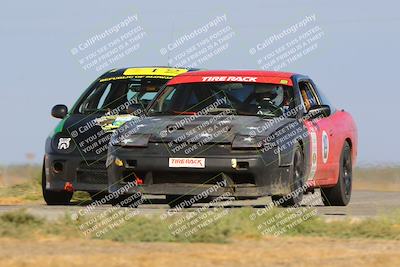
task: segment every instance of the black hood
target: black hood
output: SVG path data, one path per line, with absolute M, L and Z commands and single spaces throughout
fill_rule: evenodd
M 269 136 L 296 119 L 290 118 L 275 118 L 267 119 L 256 116 L 217 116 L 208 116 L 158 116 L 141 118 L 137 120 L 133 120 L 122 126 L 118 132 L 118 136 L 128 137 L 132 135 L 144 135 L 149 136 L 149 142 L 173 142 L 177 143 L 186 142 L 193 143 L 200 142 L 215 143 L 231 143 L 236 135 L 251 136 Z

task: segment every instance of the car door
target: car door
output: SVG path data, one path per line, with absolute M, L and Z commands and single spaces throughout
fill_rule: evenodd
M 310 169 L 309 180 L 314 180 L 318 185 L 318 181 L 326 180 L 332 177 L 334 169 L 334 167 L 329 159 L 331 155 L 330 148 L 332 146 L 332 142 L 334 138 L 334 134 L 333 127 L 330 116 L 316 119 L 309 119 L 308 112 L 311 108 L 322 105 L 322 103 L 316 90 L 315 86 L 310 79 L 299 80 L 299 89 L 305 111 L 304 117 L 305 121 L 304 122 L 308 129 L 310 144 L 310 159 L 311 165 Z

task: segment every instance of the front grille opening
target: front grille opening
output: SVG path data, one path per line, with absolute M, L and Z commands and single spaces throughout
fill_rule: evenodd
M 137 160 L 127 160 L 126 163 L 127 163 L 127 167 L 129 167 L 133 168 L 137 167 Z
M 77 182 L 79 183 L 98 184 L 107 184 L 108 182 L 107 177 L 107 173 L 102 171 L 95 172 L 81 171 L 78 170 L 77 173 Z
M 96 171 L 106 171 L 106 161 L 96 160 L 98 161 L 92 160 L 90 161 L 81 161 L 79 167 L 79 169 L 91 171 L 91 170 Z
M 153 178 L 153 184 L 174 183 L 183 183 L 204 184 L 215 184 L 222 181 L 224 179 L 220 173 L 204 173 L 182 172 L 178 172 L 167 171 L 163 172 L 152 172 Z
M 239 170 L 248 170 L 249 168 L 249 162 L 237 162 L 237 165 L 236 169 Z
M 97 161 L 93 160 L 91 161 L 81 161 L 77 170 L 77 180 L 79 183 L 98 184 L 108 184 L 107 175 L 105 164 L 105 161 Z

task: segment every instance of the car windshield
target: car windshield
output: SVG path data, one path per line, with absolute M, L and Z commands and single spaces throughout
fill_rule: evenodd
M 117 80 L 113 81 L 101 82 L 96 83 L 92 88 L 78 104 L 75 110 L 76 113 L 86 114 L 97 113 L 105 113 L 117 109 L 121 113 L 126 113 L 126 109 L 119 109 L 122 107 L 126 107 L 127 104 L 140 103 L 145 108 L 155 96 L 160 88 L 169 80 L 167 79 L 139 79 L 135 78 L 133 79 Z
M 280 116 L 287 110 L 293 108 L 293 100 L 291 87 L 285 85 L 256 83 L 188 83 L 186 84 L 180 84 L 166 87 L 158 96 L 148 110 L 149 116 L 166 115 L 171 115 L 194 114 L 198 113 L 217 114 L 223 112 L 241 115 L 274 117 Z

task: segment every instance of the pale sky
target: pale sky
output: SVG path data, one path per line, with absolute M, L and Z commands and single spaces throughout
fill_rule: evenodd
M 2 79 L 0 99 L 0 107 L 3 119 L 0 135 L 0 164 L 26 163 L 26 153 L 35 153 L 37 163 L 42 160 L 45 140 L 58 121 L 50 116 L 50 109 L 55 104 L 63 103 L 70 107 L 88 85 L 103 72 L 114 67 L 153 65 L 168 65 L 168 56 L 160 54 L 160 50 L 179 37 L 190 33 L 218 17 L 225 16 L 226 20 L 205 33 L 201 33 L 169 53 L 169 58 L 180 55 L 191 46 L 208 37 L 212 31 L 224 29 L 232 34 L 225 49 L 202 63 L 201 67 L 209 69 L 260 69 L 257 60 L 288 41 L 300 36 L 301 31 L 318 26 L 323 35 L 316 42 L 317 48 L 281 69 L 308 75 L 320 86 L 335 105 L 352 113 L 357 123 L 359 132 L 359 164 L 399 163 L 399 122 L 397 110 L 400 92 L 397 86 L 400 39 L 400 16 L 398 12 L 400 5 L 398 1 L 343 1 L 280 1 L 214 1 L 209 0 L 195 1 L 39 1 L 20 1 L 2 0 L 0 12 L 0 50 L 1 60 L 0 71 Z M 112 66 L 98 72 L 93 68 L 86 70 L 79 63 L 80 56 L 89 51 L 94 51 L 125 32 L 138 26 L 143 38 L 138 41 L 139 48 L 114 62 Z M 314 14 L 316 18 L 302 29 L 287 36 L 252 56 L 248 51 L 263 41 Z M 103 32 L 127 18 L 136 15 L 137 19 L 117 33 L 113 33 L 76 55 L 71 54 L 71 50 L 92 37 Z

